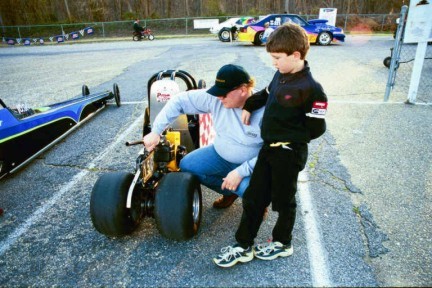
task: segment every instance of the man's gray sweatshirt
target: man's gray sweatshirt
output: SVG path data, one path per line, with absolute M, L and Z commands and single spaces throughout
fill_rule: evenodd
M 159 114 L 152 125 L 152 132 L 160 134 L 180 115 L 185 114 L 202 114 L 209 113 L 212 115 L 213 127 L 216 133 L 213 145 L 217 153 L 225 160 L 237 164 L 242 164 L 236 169 L 242 177 L 251 176 L 253 169 L 255 165 L 258 153 L 263 143 L 261 137 L 260 128 L 265 107 L 260 108 L 252 113 L 250 119 L 250 125 L 244 125 L 241 120 L 242 108 L 225 108 L 222 103 L 218 98 L 207 93 L 206 90 L 192 90 L 190 91 L 182 92 L 171 97 Z

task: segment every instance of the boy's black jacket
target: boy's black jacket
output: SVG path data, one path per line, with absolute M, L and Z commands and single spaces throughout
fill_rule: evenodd
M 293 74 L 283 74 L 276 72 L 269 86 L 248 98 L 243 109 L 251 112 L 265 105 L 266 105 L 261 130 L 261 135 L 265 143 L 283 142 L 300 143 L 307 143 L 312 139 L 318 138 L 326 131 L 326 125 L 324 117 L 327 106 L 327 98 L 321 85 L 313 79 L 307 61 L 305 61 L 305 66 L 303 70 Z M 317 110 L 318 106 L 324 109 Z

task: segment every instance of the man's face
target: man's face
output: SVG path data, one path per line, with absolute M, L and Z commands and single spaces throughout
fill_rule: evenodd
M 242 108 L 244 105 L 246 99 L 247 91 L 247 87 L 243 85 L 239 87 L 234 89 L 224 96 L 219 96 L 217 97 L 222 103 L 225 108 Z
M 278 69 L 280 73 L 284 74 L 288 73 L 292 73 L 296 72 L 298 64 L 299 57 L 299 53 L 297 52 L 292 53 L 294 54 L 288 55 L 286 53 L 280 52 L 282 53 L 276 53 L 272 52 L 270 54 L 272 58 L 272 62 L 274 66 Z

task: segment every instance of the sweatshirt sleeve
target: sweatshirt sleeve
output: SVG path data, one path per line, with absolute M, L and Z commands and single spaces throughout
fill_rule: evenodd
M 235 169 L 239 174 L 241 176 L 244 178 L 244 177 L 248 177 L 252 175 L 253 170 L 257 160 L 257 156 L 245 162 L 239 166 Z
M 156 117 L 152 126 L 152 131 L 156 133 L 160 134 L 173 122 L 177 119 L 177 117 L 183 114 L 201 114 L 210 113 L 216 98 L 207 93 L 205 90 L 192 90 L 190 91 L 182 92 L 173 96 L 165 105 Z

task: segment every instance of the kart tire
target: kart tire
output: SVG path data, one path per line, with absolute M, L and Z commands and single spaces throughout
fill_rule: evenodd
M 140 41 L 141 39 L 141 37 L 137 35 L 134 35 L 133 37 L 133 41 Z
M 206 84 L 205 80 L 201 79 L 198 81 L 197 89 L 198 87 L 198 89 L 202 89 L 206 88 Z
M 148 40 L 153 41 L 155 37 L 154 36 L 153 34 L 149 34 L 148 36 Z
M 333 39 L 331 34 L 327 32 L 322 32 L 318 35 L 317 40 L 317 42 L 319 45 L 326 46 L 330 44 Z
M 391 62 L 391 57 L 386 57 L 383 61 L 383 63 L 385 67 L 390 68 Z
M 82 87 L 82 96 L 86 96 L 90 94 L 90 92 L 88 86 L 84 84 Z
M 231 38 L 230 40 L 231 34 L 231 29 L 227 28 L 222 28 L 218 33 L 219 40 L 223 42 L 230 42 Z
M 253 43 L 252 41 L 253 45 L 258 46 L 262 44 L 263 31 L 259 31 L 261 32 L 257 32 L 255 35 L 255 36 Z
M 140 223 L 142 216 L 139 188 L 133 192 L 132 205 L 130 209 L 126 208 L 126 203 L 128 191 L 135 175 L 124 172 L 114 172 L 105 174 L 99 177 L 92 190 L 90 202 L 90 210 L 91 220 L 96 230 L 102 234 L 109 236 L 123 236 L 132 233 Z
M 113 85 L 113 91 L 114 97 L 117 107 L 120 107 L 121 105 L 121 101 L 119 88 L 117 84 L 115 82 Z
M 155 195 L 155 205 L 154 214 L 157 226 L 162 236 L 171 239 L 180 241 L 189 239 L 198 233 L 199 227 L 201 222 L 202 210 L 202 196 L 200 183 L 194 175 L 184 172 L 172 172 L 165 175 L 161 180 Z

